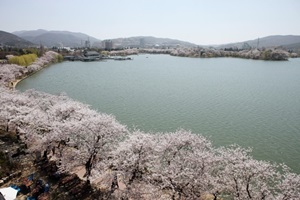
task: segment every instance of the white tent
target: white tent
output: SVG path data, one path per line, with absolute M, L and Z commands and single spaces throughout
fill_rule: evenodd
M 11 187 L 7 187 L 5 188 L 0 188 L 0 191 L 3 196 L 5 199 L 6 200 L 12 200 L 16 199 L 16 197 L 18 192 L 19 191 Z

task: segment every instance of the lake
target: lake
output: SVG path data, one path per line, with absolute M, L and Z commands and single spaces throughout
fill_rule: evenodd
M 252 147 L 254 158 L 287 163 L 295 172 L 300 173 L 300 58 L 287 61 L 264 61 L 233 58 L 190 58 L 174 57 L 167 55 L 142 55 L 132 56 L 133 60 L 129 61 L 116 61 L 112 60 L 97 62 L 64 62 L 50 66 L 19 83 L 16 88 L 22 91 L 33 88 L 37 90 L 55 94 L 64 92 L 72 98 L 91 105 L 93 109 L 116 116 L 117 120 L 131 128 L 136 128 L 148 132 L 159 132 L 174 131 L 179 128 L 187 129 L 197 134 L 201 134 L 209 138 L 215 146 L 238 144 L 244 147 Z

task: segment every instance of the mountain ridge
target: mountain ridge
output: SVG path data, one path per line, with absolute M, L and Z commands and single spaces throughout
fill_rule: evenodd
M 33 46 L 34 44 L 22 38 L 8 32 L 7 32 L 0 30 L 0 45 L 12 46 L 16 47 L 20 47 Z
M 280 47 L 290 49 L 296 49 L 300 50 L 300 35 L 271 35 L 255 39 L 238 42 L 224 44 L 214 45 L 198 45 L 190 42 L 167 38 L 158 38 L 151 36 L 136 36 L 124 38 L 118 38 L 110 39 L 117 45 L 124 44 L 128 46 L 138 46 L 139 40 L 143 38 L 146 40 L 145 43 L 152 40 L 152 47 L 156 44 L 160 46 L 171 46 L 176 47 L 174 46 L 180 45 L 186 47 L 201 47 L 206 48 L 213 47 L 218 49 L 231 48 L 236 48 L 243 49 L 247 45 L 252 48 L 256 48 L 256 47 L 260 48 L 265 47 L 265 48 Z M 170 41 L 172 41 L 171 43 L 170 45 Z M 165 42 L 162 41 L 165 40 Z
M 90 41 L 91 45 L 94 43 L 98 43 L 102 41 L 98 39 L 83 33 L 78 32 L 64 31 L 50 30 L 50 31 L 42 29 L 37 29 L 39 30 L 30 30 L 16 31 L 12 33 L 15 34 L 20 37 L 29 41 L 36 44 L 42 44 L 49 47 L 57 46 L 58 47 L 66 46 L 75 47 L 80 47 L 85 46 L 85 41 Z
M 116 47 L 118 46 L 122 47 L 147 47 L 160 46 L 175 47 L 178 45 L 188 47 L 193 47 L 197 46 L 196 44 L 189 42 L 176 39 L 166 38 L 160 38 L 152 36 L 134 36 L 130 37 L 120 38 L 115 38 L 111 39 Z
M 157 46 L 158 47 L 177 47 L 178 45 L 184 47 L 201 47 L 205 48 L 212 47 L 219 49 L 230 48 L 237 48 L 241 49 L 246 46 L 253 48 L 259 47 L 260 48 L 264 47 L 268 48 L 273 47 L 279 47 L 295 49 L 300 49 L 300 35 L 271 35 L 269 36 L 263 37 L 256 39 L 249 40 L 238 42 L 224 44 L 214 45 L 198 45 L 191 42 L 178 40 L 179 39 L 162 38 L 151 36 L 136 36 L 119 38 L 115 38 L 107 39 L 112 41 L 115 48 L 138 47 L 144 47 L 144 48 Z M 92 47 L 104 47 L 104 42 L 101 40 L 83 33 L 79 32 L 64 31 L 52 30 L 36 29 L 38 30 L 28 30 L 16 31 L 12 33 L 19 37 L 37 45 L 41 44 L 49 47 L 56 46 L 85 47 L 85 42 L 89 40 Z M 0 39 L 0 43 L 4 43 Z
M 219 45 L 215 45 L 215 47 L 220 48 L 228 48 L 233 47 L 242 48 L 245 43 L 246 43 L 251 47 L 255 48 L 257 47 L 259 48 L 264 47 L 268 48 L 273 47 L 278 47 L 282 46 L 282 47 L 298 43 L 300 43 L 300 35 L 271 35 L 265 37 L 239 42 L 224 44 Z

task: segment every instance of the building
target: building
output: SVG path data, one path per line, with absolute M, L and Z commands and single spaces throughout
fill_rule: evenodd
M 141 48 L 145 48 L 146 44 L 145 38 L 141 38 L 140 41 L 140 46 Z
M 113 48 L 113 41 L 111 40 L 105 40 L 104 42 L 105 46 L 105 50 L 112 50 Z
M 91 47 L 91 43 L 90 43 L 89 39 L 85 41 L 85 48 L 90 48 Z
M 101 58 L 100 54 L 98 52 L 94 51 L 88 51 L 84 53 L 83 61 L 91 61 L 100 60 Z

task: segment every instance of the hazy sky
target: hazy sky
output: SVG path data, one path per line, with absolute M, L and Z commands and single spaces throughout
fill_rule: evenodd
M 204 45 L 227 43 L 247 40 L 270 35 L 300 35 L 300 0 L 189 0 L 97 0 L 0 0 L 0 13 L 1 19 L 0 26 L 0 30 L 11 32 L 21 30 L 33 30 L 37 29 L 56 30 L 67 30 L 75 32 L 82 32 L 99 39 L 105 39 L 121 37 L 140 36 L 151 36 L 178 39 Z

